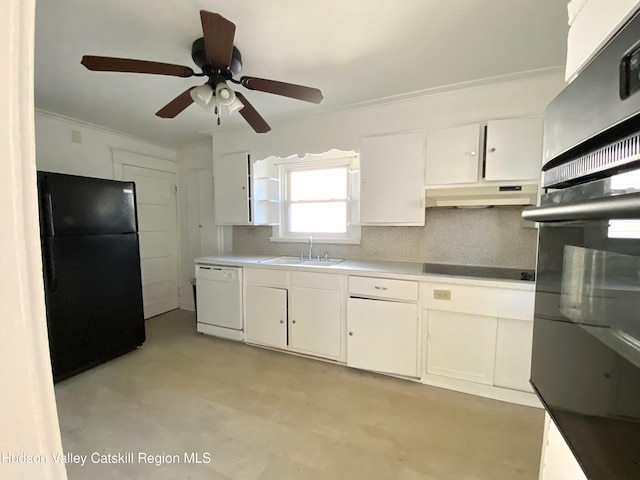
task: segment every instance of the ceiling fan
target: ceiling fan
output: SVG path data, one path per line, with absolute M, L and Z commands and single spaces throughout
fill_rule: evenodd
M 220 124 L 220 106 L 225 105 L 231 113 L 238 110 L 240 114 L 257 133 L 267 133 L 271 128 L 244 95 L 231 89 L 226 82 L 238 84 L 248 89 L 266 92 L 318 104 L 324 97 L 319 89 L 277 81 L 247 76 L 242 76 L 239 81 L 233 78 L 242 68 L 241 52 L 233 45 L 236 25 L 219 14 L 201 10 L 200 15 L 204 37 L 196 40 L 192 46 L 192 60 L 203 72 L 198 74 L 190 67 L 172 64 L 124 58 L 93 56 L 83 56 L 81 63 L 88 69 L 94 71 L 129 72 L 183 77 L 200 76 L 209 78 L 204 85 L 189 88 L 179 95 L 158 111 L 156 115 L 162 118 L 173 118 L 194 102 L 218 115 L 218 124 Z

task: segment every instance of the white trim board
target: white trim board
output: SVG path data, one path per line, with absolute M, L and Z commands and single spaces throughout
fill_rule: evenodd
M 119 180 L 123 179 L 123 164 L 160 171 L 178 174 L 178 163 L 172 161 L 151 156 L 114 148 L 110 148 L 112 155 L 114 170 L 114 179 Z

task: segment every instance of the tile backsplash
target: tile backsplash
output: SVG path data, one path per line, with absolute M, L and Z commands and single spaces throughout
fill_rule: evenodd
M 536 228 L 523 228 L 520 219 L 522 207 L 494 207 L 483 209 L 431 208 L 426 210 L 426 225 L 422 227 L 362 227 L 361 245 L 324 244 L 314 241 L 314 251 L 327 250 L 331 257 L 355 259 L 402 261 L 503 267 L 508 268 L 534 269 L 536 260 L 537 232 Z M 233 231 L 233 254 L 295 255 L 297 251 L 307 249 L 307 244 L 271 242 L 272 228 L 267 227 L 234 226 Z

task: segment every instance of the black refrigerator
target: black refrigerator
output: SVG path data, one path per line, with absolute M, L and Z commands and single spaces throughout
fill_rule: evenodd
M 134 183 L 83 177 L 39 171 L 37 176 L 40 208 L 40 224 L 46 308 L 50 351 L 54 381 L 59 381 L 142 346 L 145 336 L 137 217 Z

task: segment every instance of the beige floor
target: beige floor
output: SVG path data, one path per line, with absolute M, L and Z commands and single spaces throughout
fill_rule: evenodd
M 67 465 L 69 479 L 111 479 L 371 479 L 486 480 L 537 479 L 544 414 L 539 410 L 490 400 L 196 334 L 193 313 L 178 310 L 147 321 L 147 343 L 138 350 L 55 386 L 65 453 L 96 455 L 134 453 L 134 463 L 100 464 L 87 459 L 85 466 Z M 139 462 L 139 453 L 167 456 L 178 455 L 180 463 L 156 465 Z M 210 463 L 186 464 L 184 454 L 210 454 Z

